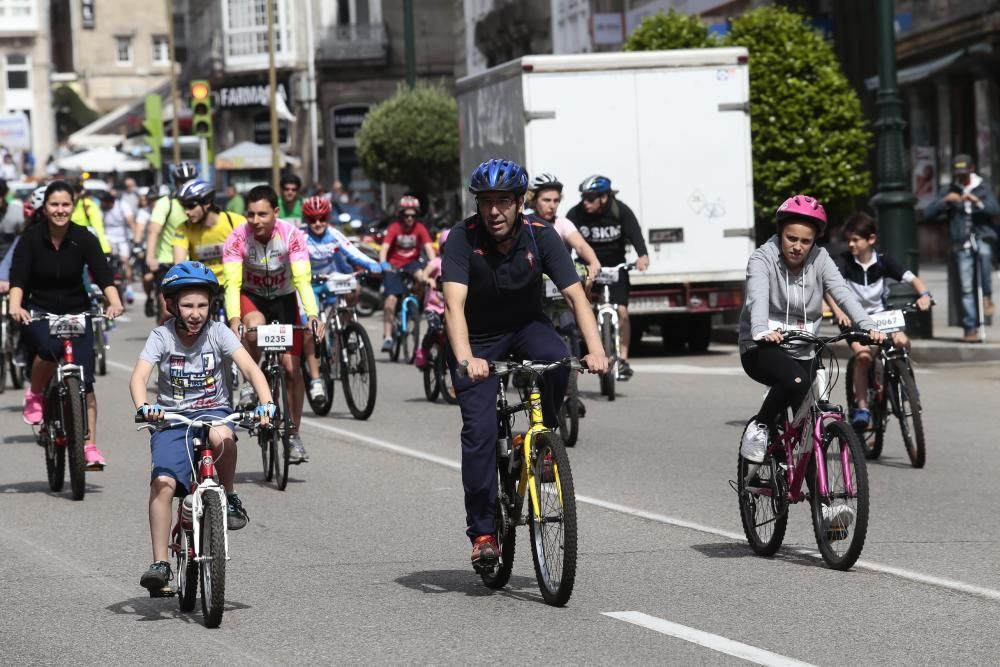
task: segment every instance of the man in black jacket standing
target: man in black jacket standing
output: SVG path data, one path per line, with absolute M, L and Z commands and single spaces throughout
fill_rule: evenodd
M 567 216 L 576 226 L 584 238 L 593 248 L 602 267 L 614 266 L 625 262 L 626 241 L 631 244 L 639 256 L 636 262 L 636 268 L 643 272 L 649 267 L 649 259 L 641 229 L 633 211 L 616 197 L 609 178 L 599 175 L 592 175 L 580 183 L 581 201 L 568 212 Z M 620 328 L 620 339 L 618 369 L 618 379 L 629 380 L 633 373 L 627 361 L 631 331 L 628 310 L 630 284 L 628 272 L 622 269 L 617 283 L 610 285 L 610 294 L 612 302 L 618 305 Z

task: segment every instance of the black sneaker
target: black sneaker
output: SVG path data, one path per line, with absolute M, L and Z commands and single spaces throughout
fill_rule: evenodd
M 629 364 L 626 360 L 618 360 L 617 379 L 620 381 L 628 381 L 633 376 L 633 372 Z
M 140 585 L 145 588 L 151 591 L 158 591 L 166 587 L 172 577 L 170 564 L 166 561 L 159 561 L 153 563 L 140 579 Z
M 238 495 L 235 493 L 227 493 L 227 526 L 228 530 L 239 530 L 245 527 L 249 521 L 248 513 L 246 512 Z

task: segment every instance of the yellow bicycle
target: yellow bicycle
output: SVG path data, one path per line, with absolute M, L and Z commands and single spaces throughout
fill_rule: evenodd
M 520 525 L 529 524 L 535 573 L 543 599 L 550 605 L 562 606 L 570 599 L 575 579 L 577 559 L 577 519 L 574 487 L 567 451 L 558 433 L 544 425 L 539 379 L 543 373 L 562 367 L 569 367 L 573 373 L 584 370 L 576 358 L 570 357 L 556 362 L 518 362 L 502 361 L 490 362 L 491 373 L 501 379 L 511 375 L 513 385 L 519 392 L 520 402 L 509 405 L 503 381 L 498 382 L 497 407 L 498 433 L 497 461 L 498 489 L 496 524 L 500 556 L 496 566 L 478 571 L 482 579 L 489 588 L 500 589 L 509 582 L 515 553 L 515 528 Z M 514 417 L 523 412 L 528 416 L 529 426 L 525 434 L 513 435 Z

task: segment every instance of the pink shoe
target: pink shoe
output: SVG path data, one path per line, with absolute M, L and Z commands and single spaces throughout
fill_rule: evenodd
M 23 418 L 24 422 L 30 425 L 37 425 L 43 423 L 43 394 L 39 393 L 34 393 L 29 387 L 25 390 L 23 406 Z
M 106 465 L 106 461 L 103 455 L 96 445 L 91 442 L 86 442 L 84 449 L 84 455 L 87 470 L 101 471 Z
M 414 362 L 415 366 L 419 369 L 424 369 L 427 365 L 426 352 L 422 347 L 417 349 L 415 353 Z

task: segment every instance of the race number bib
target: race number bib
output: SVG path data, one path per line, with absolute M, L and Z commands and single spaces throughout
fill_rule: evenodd
M 892 333 L 905 329 L 905 318 L 902 310 L 890 310 L 871 314 L 871 317 L 874 322 L 877 329 L 886 333 Z
M 270 325 L 262 325 L 257 327 L 258 345 L 267 348 L 287 349 L 293 347 L 293 329 L 292 325 L 272 324 Z
M 768 329 L 771 331 L 783 331 L 787 333 L 795 331 L 801 331 L 815 335 L 819 330 L 822 321 L 809 322 L 799 319 L 790 319 L 787 323 L 780 320 L 768 320 Z
M 619 280 L 620 274 L 620 270 L 617 268 L 602 267 L 596 278 L 596 282 L 600 284 L 616 284 Z
M 74 337 L 83 335 L 87 329 L 87 316 L 84 314 L 72 314 L 70 315 L 63 315 L 49 319 L 49 331 L 51 335 L 59 337 Z
M 352 293 L 357 288 L 357 280 L 353 274 L 345 274 L 335 273 L 328 276 L 326 287 L 329 293 L 336 295 L 344 295 Z
M 220 260 L 223 254 L 224 244 L 208 244 L 204 245 L 199 245 L 195 247 L 195 254 L 199 261 L 203 262 L 213 260 Z

